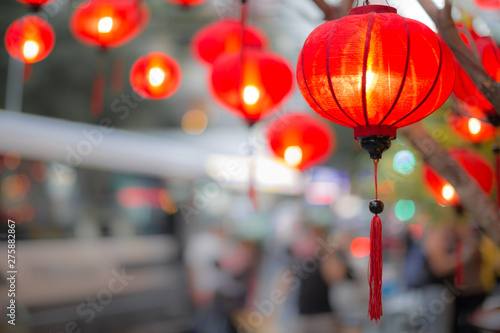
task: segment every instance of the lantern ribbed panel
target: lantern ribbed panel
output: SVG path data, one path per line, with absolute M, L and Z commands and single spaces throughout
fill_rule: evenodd
M 159 52 L 153 52 L 139 58 L 132 67 L 130 73 L 130 81 L 131 85 L 136 92 L 143 97 L 153 99 L 158 99 L 167 98 L 174 94 L 180 86 L 181 80 L 181 69 L 177 62 L 174 59 L 167 55 Z M 152 84 L 151 79 L 155 79 L 153 74 L 153 78 L 150 78 L 150 70 L 156 68 L 164 72 L 164 78 L 161 84 L 157 85 Z
M 269 115 L 281 105 L 290 94 L 293 82 L 293 76 L 291 68 L 287 61 L 281 57 L 270 52 L 258 49 L 245 48 L 243 53 L 225 54 L 219 56 L 213 65 L 209 85 L 212 95 L 217 102 L 231 112 L 246 119 L 248 123 L 253 123 Z M 260 93 L 256 103 L 250 104 L 244 102 L 244 88 L 252 86 Z
M 396 14 L 393 8 L 386 6 L 363 6 L 371 7 L 380 12 L 370 12 L 360 15 L 352 14 L 358 12 L 366 12 L 369 8 L 358 7 L 352 11 L 350 15 L 338 20 L 328 22 L 315 29 L 306 40 L 299 56 L 297 68 L 297 78 L 300 89 L 308 104 L 319 114 L 332 121 L 345 126 L 356 128 L 370 126 L 395 134 L 395 129 L 418 121 L 430 114 L 445 102 L 453 88 L 454 66 L 451 52 L 442 40 L 433 32 L 420 22 L 402 17 Z
M 49 23 L 35 15 L 29 15 L 16 20 L 7 28 L 4 41 L 8 53 L 15 59 L 28 63 L 34 63 L 42 60 L 47 57 L 54 47 L 55 41 L 55 34 Z M 35 42 L 38 48 L 37 54 L 32 58 L 26 58 L 24 51 L 25 43 L 29 41 Z
M 143 31 L 149 20 L 149 10 L 145 3 L 134 0 L 88 0 L 80 5 L 74 12 L 70 21 L 70 31 L 76 39 L 85 44 L 104 48 L 117 47 L 125 44 Z M 105 17 L 110 17 L 112 21 L 111 31 L 103 33 L 98 31 L 98 27 L 100 20 Z
M 483 66 L 488 74 L 495 80 L 500 83 L 500 51 L 494 40 L 490 37 L 480 37 L 476 42 L 480 51 Z
M 300 170 L 304 170 L 321 163 L 327 160 L 332 153 L 335 147 L 335 137 L 332 129 L 326 124 L 310 115 L 304 114 L 287 114 L 276 118 L 269 125 L 267 134 L 269 144 L 275 155 L 283 159 L 287 148 L 295 146 L 300 147 L 302 154 L 302 158 L 301 163 L 297 166 Z
M 451 155 L 473 180 L 474 179 L 484 192 L 491 193 L 493 185 L 493 169 L 489 162 L 480 154 L 472 150 L 466 149 L 457 149 L 459 148 L 450 150 Z M 423 176 L 425 186 L 437 202 L 442 205 L 450 205 L 458 206 L 460 203 L 458 196 L 456 193 L 451 200 L 446 200 L 443 196 L 442 191 L 443 187 L 449 183 L 433 169 L 426 164 L 423 169 Z
M 191 48 L 192 52 L 199 61 L 206 64 L 211 64 L 216 60 L 219 55 L 226 53 L 236 53 L 241 51 L 241 41 L 242 35 L 241 22 L 235 20 L 225 19 L 208 25 L 197 32 L 192 41 Z M 262 31 L 251 25 L 245 24 L 245 34 L 244 38 L 246 47 L 265 48 L 268 43 L 266 35 Z

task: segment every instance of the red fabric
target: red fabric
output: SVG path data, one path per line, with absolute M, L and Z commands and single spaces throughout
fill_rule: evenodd
M 167 2 L 189 7 L 192 6 L 197 6 L 202 4 L 206 2 L 208 0 L 167 0 Z
M 241 22 L 235 20 L 225 19 L 208 25 L 197 32 L 192 41 L 191 46 L 191 50 L 194 56 L 201 62 L 208 65 L 213 64 L 219 55 L 226 53 L 237 53 L 241 51 L 242 30 L 241 26 Z M 268 45 L 268 41 L 266 35 L 259 29 L 251 25 L 245 24 L 245 47 L 264 48 Z
M 42 60 L 48 56 L 54 47 L 55 41 L 55 34 L 49 23 L 35 15 L 28 15 L 16 20 L 7 28 L 4 41 L 8 53 L 15 59 L 28 63 L 34 63 Z M 38 52 L 34 58 L 27 58 L 23 52 L 25 43 L 29 41 L 35 42 L 38 47 Z
M 16 0 L 19 2 L 23 4 L 31 6 L 37 8 L 35 7 L 40 7 L 54 0 Z
M 447 99 L 453 88 L 454 74 L 454 64 L 451 52 L 444 42 L 425 25 L 417 21 L 402 17 L 394 13 L 372 13 L 362 15 L 351 15 L 322 24 L 311 33 L 305 42 L 299 57 L 297 67 L 297 78 L 299 87 L 308 104 L 319 114 L 335 123 L 354 128 L 367 125 L 376 126 L 385 125 L 397 128 L 419 121 L 437 109 Z M 364 6 L 366 10 L 374 7 Z
M 370 294 L 368 314 L 371 320 L 375 320 L 377 322 L 383 314 L 381 298 L 382 294 L 382 270 L 383 266 L 382 249 L 382 229 L 381 220 L 377 214 L 372 218 L 370 236 L 370 252 L 368 276 L 370 289 Z
M 478 7 L 485 10 L 495 10 L 500 9 L 500 0 L 474 0 L 474 2 L 476 5 Z
M 70 30 L 75 38 L 81 42 L 88 45 L 106 48 L 118 47 L 126 43 L 141 33 L 145 28 L 149 21 L 149 10 L 145 3 L 134 0 L 87 0 L 78 7 L 74 12 L 70 21 Z M 98 27 L 100 20 L 105 17 L 112 17 L 112 27 L 110 32 L 99 32 Z
M 491 193 L 493 185 L 493 169 L 489 162 L 480 154 L 473 150 L 461 148 L 461 149 L 458 148 L 450 150 L 451 155 L 466 172 L 469 176 L 477 182 L 484 192 Z M 447 200 L 443 197 L 442 192 L 443 188 L 448 182 L 443 178 L 433 169 L 424 164 L 423 171 L 424 184 L 431 196 L 441 205 L 445 206 L 450 205 L 459 206 L 460 204 L 458 194 L 456 194 L 449 200 Z
M 287 61 L 278 55 L 263 50 L 251 48 L 245 48 L 241 57 L 240 53 L 224 54 L 219 56 L 213 65 L 209 87 L 215 100 L 229 111 L 245 119 L 251 124 L 269 115 L 283 103 L 290 94 L 293 83 L 293 77 L 291 68 Z M 259 93 L 258 100 L 253 104 L 244 103 L 244 89 L 250 86 L 255 87 Z
M 296 114 L 290 113 L 274 119 L 268 127 L 267 136 L 270 147 L 277 157 L 284 158 L 286 149 L 293 146 L 297 146 L 301 148 L 302 152 L 302 160 L 297 166 L 301 171 L 326 161 L 331 155 L 335 148 L 335 138 L 333 129 L 318 119 L 310 115 L 304 114 Z
M 180 86 L 181 80 L 181 69 L 177 62 L 171 57 L 165 54 L 158 52 L 153 52 L 139 58 L 132 67 L 130 73 L 130 83 L 134 90 L 140 95 L 146 98 L 155 99 L 160 99 L 167 98 L 174 94 Z M 159 68 L 163 71 L 165 76 L 163 82 L 157 86 L 152 85 L 149 79 L 149 73 L 152 68 Z
M 489 123 L 484 122 L 478 119 L 480 121 L 481 127 L 478 133 L 474 134 L 470 132 L 469 126 L 469 122 L 471 118 L 454 113 L 450 112 L 447 117 L 447 120 L 450 126 L 454 133 L 468 141 L 474 143 L 479 143 L 488 142 L 493 140 L 495 136 L 495 127 Z
M 492 78 L 498 82 L 500 82 L 500 51 L 495 41 L 490 37 L 480 37 L 476 42 L 481 53 L 481 57 L 483 66 L 486 71 Z

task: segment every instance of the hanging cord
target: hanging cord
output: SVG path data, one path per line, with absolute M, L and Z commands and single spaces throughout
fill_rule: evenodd
M 378 321 L 383 314 L 381 298 L 382 284 L 382 229 L 381 220 L 378 215 L 383 212 L 384 206 L 383 202 L 378 199 L 378 179 L 377 181 L 378 165 L 379 159 L 373 159 L 374 168 L 375 190 L 375 199 L 371 201 L 369 207 L 371 212 L 375 214 L 371 221 L 370 240 L 370 253 L 368 273 L 368 278 L 370 290 L 370 298 L 369 303 L 368 316 L 372 320 Z
M 463 259 L 462 253 L 463 251 L 463 242 L 457 235 L 457 239 L 455 245 L 455 258 L 456 262 L 455 277 L 455 286 L 459 287 L 465 285 L 465 275 Z
M 96 67 L 95 74 L 92 87 L 91 98 L 91 113 L 92 117 L 97 118 L 102 114 L 105 93 L 106 77 L 107 52 L 105 48 L 101 48 L 99 51 Z

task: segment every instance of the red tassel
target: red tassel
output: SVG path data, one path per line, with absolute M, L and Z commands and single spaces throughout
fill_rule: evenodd
M 382 227 L 381 220 L 377 214 L 372 219 L 370 237 L 370 252 L 368 277 L 370 289 L 370 298 L 369 303 L 368 316 L 377 323 L 383 314 L 381 298 L 382 284 L 382 268 L 383 264 L 382 259 Z
M 95 76 L 92 88 L 91 103 L 91 115 L 95 118 L 99 117 L 102 113 L 103 109 L 105 86 L 106 77 L 102 72 L 98 72 Z
M 23 81 L 26 83 L 30 81 L 32 73 L 32 64 L 30 63 L 25 63 L 24 66 L 25 66 L 24 68 Z
M 252 181 L 250 181 L 249 188 L 249 196 L 253 204 L 255 211 L 259 210 L 258 209 L 258 207 L 257 194 L 255 188 Z
M 457 287 L 466 285 L 465 284 L 464 269 L 464 267 L 462 259 L 462 254 L 463 242 L 459 240 L 459 241 L 456 242 L 455 247 L 456 264 L 455 279 L 455 284 Z

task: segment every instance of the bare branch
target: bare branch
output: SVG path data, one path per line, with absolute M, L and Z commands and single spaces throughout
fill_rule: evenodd
M 459 196 L 464 209 L 469 213 L 473 220 L 477 222 L 485 234 L 489 237 L 498 245 L 500 245 L 500 217 L 495 203 L 462 168 L 458 164 L 445 149 L 434 140 L 425 129 L 422 124 L 418 123 L 411 126 L 400 129 L 399 133 L 406 137 L 421 155 L 425 162 L 440 174 L 452 185 Z

